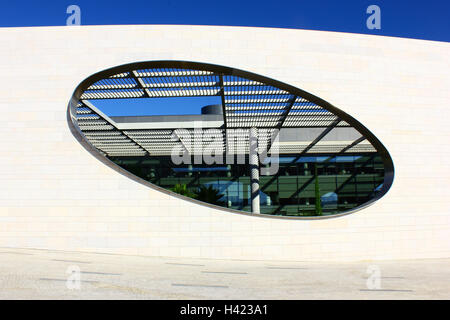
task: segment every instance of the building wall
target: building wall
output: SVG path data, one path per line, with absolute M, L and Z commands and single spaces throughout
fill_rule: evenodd
M 337 261 L 450 257 L 450 199 L 448 195 L 450 179 L 450 128 L 448 121 L 450 104 L 449 43 L 331 32 L 258 28 L 178 26 L 85 26 L 0 29 L 0 150 L 0 247 L 24 247 L 147 255 L 231 259 Z M 130 62 L 171 59 L 212 63 L 254 72 L 301 88 L 324 99 L 353 116 L 375 134 L 389 150 L 395 164 L 395 179 L 391 190 L 377 203 L 355 214 L 323 220 L 291 220 L 235 214 L 188 202 L 147 187 L 120 174 L 91 155 L 72 135 L 66 117 L 67 106 L 74 89 L 83 79 L 101 70 Z

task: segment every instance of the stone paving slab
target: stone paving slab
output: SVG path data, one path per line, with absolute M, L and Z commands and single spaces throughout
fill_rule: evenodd
M 213 260 L 99 254 L 92 253 L 16 248 L 0 248 L 0 299 L 257 299 L 450 299 L 450 259 L 382 261 L 369 261 L 349 263 L 329 263 L 305 262 Z

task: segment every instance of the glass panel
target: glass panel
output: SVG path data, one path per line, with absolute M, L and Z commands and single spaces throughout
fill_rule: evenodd
M 392 162 L 386 150 L 373 135 L 362 137 L 360 132 L 363 127 L 352 118 L 344 119 L 321 106 L 322 100 L 315 98 L 304 99 L 302 91 L 269 79 L 235 69 L 185 62 L 163 62 L 136 63 L 130 70 L 109 70 L 95 76 L 95 80 L 79 90 L 73 100 L 78 102 L 70 108 L 75 123 L 86 138 L 103 155 L 130 173 L 156 185 L 195 199 L 223 207 L 252 212 L 251 183 L 257 180 L 251 173 L 249 161 L 250 128 L 257 130 L 259 154 L 262 166 L 278 164 L 278 169 L 267 176 L 260 174 L 259 182 L 260 213 L 269 215 L 306 216 L 332 215 L 353 209 L 379 196 L 388 189 L 384 187 L 385 173 L 393 174 Z M 270 154 L 269 163 L 262 160 L 264 148 L 270 149 L 276 145 L 279 149 L 278 154 Z M 178 149 L 189 155 L 176 162 L 173 151 Z M 230 162 L 227 156 L 230 151 L 238 152 Z M 272 141 L 277 136 L 279 145 Z M 210 161 L 212 155 L 220 157 Z M 378 153 L 377 148 L 385 152 Z M 274 134 L 279 129 L 279 135 Z

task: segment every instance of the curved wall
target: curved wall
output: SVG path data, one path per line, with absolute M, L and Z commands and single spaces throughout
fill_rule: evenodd
M 365 127 L 354 118 L 323 100 L 299 89 L 277 81 L 244 71 L 216 65 L 182 61 L 170 60 L 166 61 L 154 61 L 140 62 L 114 67 L 110 69 L 99 72 L 84 80 L 75 90 L 68 107 L 68 111 L 70 119 L 69 124 L 77 139 L 81 141 L 86 140 L 83 144 L 91 153 L 93 149 L 97 153 L 99 152 L 105 156 L 102 160 L 105 164 L 127 175 L 133 179 L 137 179 L 132 172 L 125 173 L 123 169 L 127 170 L 126 167 L 114 165 L 112 162 L 117 163 L 106 156 L 109 152 L 103 149 L 105 143 L 110 144 L 110 140 L 100 139 L 103 140 L 100 144 L 96 142 L 92 141 L 91 131 L 96 125 L 91 122 L 92 118 L 85 122 L 87 114 L 77 114 L 77 108 L 81 102 L 83 109 L 95 107 L 95 97 L 93 101 L 94 105 L 85 105 L 89 102 L 80 98 L 86 95 L 99 94 L 88 89 L 99 81 L 111 80 L 108 78 L 114 75 L 126 74 L 135 70 L 148 70 L 162 68 L 176 68 L 199 70 L 207 70 L 216 74 L 222 74 L 226 82 L 227 75 L 241 78 L 266 84 L 270 88 L 275 88 L 284 90 L 289 93 L 315 104 L 321 110 L 328 113 L 326 117 L 339 117 L 340 121 L 345 121 L 350 127 L 356 135 L 348 145 L 360 136 L 364 138 L 371 147 L 372 145 L 377 155 L 379 155 L 383 164 L 383 170 L 384 176 L 381 181 L 376 182 L 374 188 L 381 183 L 381 189 L 371 198 L 359 203 L 354 206 L 343 211 L 334 212 L 323 216 L 302 216 L 290 217 L 288 218 L 309 219 L 313 219 L 328 218 L 332 215 L 340 214 L 338 215 L 350 214 L 368 206 L 382 197 L 387 193 L 392 184 L 394 176 L 394 169 L 392 160 L 384 145 Z M 300 133 L 300 137 L 305 132 L 312 137 L 311 141 L 317 137 L 317 133 L 310 133 L 314 130 L 307 127 L 296 127 L 289 123 L 287 126 L 282 126 L 280 131 L 287 129 L 295 130 Z M 109 97 L 112 101 L 117 99 L 110 97 L 116 95 L 117 86 L 110 91 L 101 91 L 102 97 Z M 242 130 L 249 125 L 241 124 L 236 123 L 228 123 L 228 128 Z M 160 185 L 151 183 L 144 178 L 145 181 L 139 179 L 138 181 L 150 187 L 161 190 Z M 222 114 L 222 105 L 210 105 L 202 108 L 202 114 L 205 108 L 214 107 L 218 107 Z M 277 187 L 279 194 L 285 183 L 276 181 Z M 141 139 L 135 139 L 133 143 L 148 145 L 148 141 L 141 141 Z M 290 112 L 283 122 L 285 123 L 292 122 L 292 116 Z M 245 213 L 245 210 L 238 211 L 230 208 L 229 212 Z M 107 115 L 100 115 L 101 111 L 92 110 L 99 116 L 105 118 Z M 322 124 L 323 128 L 314 128 L 322 132 L 327 127 Z M 158 93 L 149 88 L 150 96 Z M 108 122 L 114 121 L 115 118 L 99 120 L 102 122 L 106 120 Z M 270 118 L 280 121 L 281 117 L 277 119 L 277 116 L 271 115 Z M 269 118 L 260 117 L 258 121 L 263 122 Z M 120 133 L 124 128 L 119 128 L 114 133 Z M 325 190 L 321 188 L 322 192 L 334 191 L 334 189 Z M 267 129 L 267 125 L 260 123 L 261 127 Z M 192 198 L 186 197 L 184 200 L 193 201 Z M 225 89 L 228 93 L 230 88 L 225 85 Z M 163 81 L 173 81 L 169 77 Z M 353 179 L 360 180 L 356 174 Z M 254 90 L 251 86 L 245 90 Z M 225 102 L 225 111 L 229 106 Z M 328 120 L 328 125 L 332 124 L 332 120 Z M 228 98 L 237 96 L 230 95 L 226 95 Z M 244 120 L 245 116 L 240 118 L 240 122 Z M 247 118 L 252 116 L 248 113 L 246 113 Z M 276 174 L 268 174 L 276 178 Z M 261 214 L 271 214 L 266 211 Z M 185 181 L 188 185 L 193 182 Z M 170 189 L 167 185 L 163 189 Z M 187 121 L 183 126 L 186 129 Z M 196 93 L 202 95 L 202 91 Z M 359 189 L 358 185 L 353 188 Z M 78 119 L 79 116 L 85 119 Z M 227 120 L 231 120 L 229 115 Z M 99 135 L 94 135 L 98 139 Z M 170 134 L 167 138 L 170 140 Z M 177 193 L 171 193 L 173 196 Z M 149 154 L 151 159 L 152 153 Z M 280 155 L 284 152 L 280 151 Z M 263 101 L 264 98 L 259 98 Z M 128 144 L 127 148 L 131 147 Z M 195 150 L 190 151 L 195 153 Z M 217 79 L 212 81 L 219 81 Z M 331 133 L 326 135 L 328 137 Z M 95 148 L 96 145 L 100 147 Z M 341 149 L 346 145 L 340 147 Z M 270 98 L 270 94 L 267 98 Z M 89 122 L 90 124 L 86 127 Z
M 256 28 L 177 26 L 83 26 L 79 27 L 0 28 L 0 106 L 2 114 L 0 121 L 2 155 L 0 159 L 0 247 L 26 247 L 148 255 L 235 259 L 338 261 L 450 257 L 450 201 L 447 193 L 450 180 L 449 147 L 450 129 L 447 124 L 450 80 L 448 59 L 450 48 L 448 43 L 329 32 Z M 323 220 L 290 220 L 235 214 L 186 201 L 147 187 L 120 174 L 94 157 L 72 135 L 67 120 L 68 100 L 79 83 L 93 73 L 121 64 L 150 60 L 188 60 L 229 66 L 264 75 L 303 89 L 326 100 L 357 119 L 381 140 L 392 156 L 395 167 L 395 181 L 387 195 L 373 205 L 354 214 Z

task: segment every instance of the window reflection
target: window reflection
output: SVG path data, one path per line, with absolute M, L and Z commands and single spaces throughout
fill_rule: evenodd
M 318 214 L 316 198 L 319 197 L 322 215 L 328 215 L 346 211 L 356 207 L 372 199 L 381 188 L 384 178 L 384 170 L 381 157 L 376 153 L 369 153 L 340 156 L 334 156 L 330 154 L 324 154 L 297 158 L 291 155 L 280 157 L 279 171 L 275 176 L 260 176 L 260 197 L 261 213 L 265 214 L 289 216 L 314 216 Z M 201 186 L 210 186 L 217 190 L 221 196 L 222 206 L 234 209 L 251 212 L 250 202 L 250 179 L 248 175 L 248 169 L 246 165 L 207 165 L 203 164 L 181 165 L 177 166 L 172 163 L 170 157 L 110 157 L 112 161 L 134 174 L 154 184 L 167 189 L 172 189 L 176 184 L 186 185 L 188 189 L 194 192 Z M 318 183 L 318 191 L 316 185 L 316 179 Z

